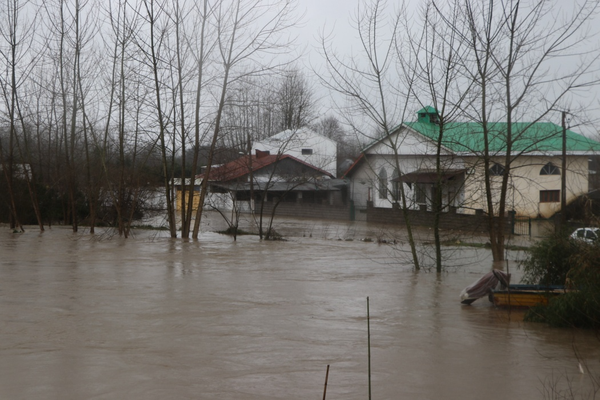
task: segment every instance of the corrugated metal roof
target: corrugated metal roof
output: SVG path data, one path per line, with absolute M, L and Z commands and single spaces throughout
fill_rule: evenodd
M 511 154 L 530 153 L 555 153 L 562 152 L 562 143 L 563 131 L 562 127 L 550 122 L 517 122 L 511 124 Z M 484 131 L 484 124 L 477 122 L 446 122 L 443 126 L 442 146 L 453 152 L 474 155 L 482 154 L 485 150 Z M 437 143 L 440 133 L 440 126 L 436 123 L 429 122 L 438 120 L 437 110 L 430 106 L 426 106 L 417 112 L 418 120 L 414 122 L 405 122 L 390 130 L 395 133 L 404 127 L 408 127 L 415 132 Z M 491 154 L 507 154 L 507 133 L 509 125 L 504 122 L 493 122 L 487 124 L 488 136 L 488 149 Z M 570 153 L 586 153 L 600 151 L 600 143 L 584 136 L 567 129 L 566 134 L 566 151 Z M 366 151 L 384 138 L 380 138 L 374 141 L 363 150 Z M 425 114 L 430 118 L 421 118 Z
M 250 173 L 250 166 L 252 167 L 252 171 L 254 172 L 285 159 L 289 159 L 313 169 L 323 175 L 333 177 L 330 173 L 305 162 L 292 156 L 283 154 L 281 155 L 244 156 L 215 168 L 211 169 L 209 176 L 209 181 L 214 181 L 225 182 L 240 178 Z M 203 178 L 205 174 L 201 174 L 196 178 Z
M 314 180 L 293 182 L 255 182 L 252 188 L 256 191 L 264 191 L 265 189 L 272 192 L 293 191 L 339 191 L 342 187 L 347 185 L 347 181 L 340 179 L 318 179 Z M 246 182 L 232 182 L 230 183 L 224 183 L 212 184 L 215 186 L 223 188 L 227 190 L 240 191 L 250 191 L 250 183 Z
M 526 122 L 511 124 L 512 130 L 512 153 L 537 152 L 541 153 L 562 151 L 562 127 L 549 122 L 526 123 Z M 485 148 L 483 125 L 479 123 L 467 122 L 451 122 L 444 124 L 442 145 L 452 151 L 459 153 L 482 153 Z M 488 124 L 488 130 L 489 152 L 494 153 L 505 153 L 507 149 L 507 123 L 496 122 Z M 567 139 L 566 148 L 568 152 L 583 152 L 600 151 L 600 143 L 567 129 L 566 134 Z M 439 136 L 439 125 L 426 122 L 407 122 L 402 124 L 436 142 Z
M 437 114 L 437 110 L 434 107 L 430 106 L 425 106 L 425 107 L 418 111 L 417 110 L 417 114 L 425 113 L 428 114 Z

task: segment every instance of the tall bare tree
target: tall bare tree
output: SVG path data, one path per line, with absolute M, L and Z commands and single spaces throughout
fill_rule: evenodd
M 436 175 L 431 202 L 434 219 L 433 227 L 436 271 L 441 273 L 443 265 L 440 220 L 443 213 L 451 203 L 456 204 L 457 199 L 450 196 L 444 201 L 445 176 L 449 169 L 463 167 L 462 162 L 446 151 L 448 140 L 445 135 L 447 131 L 457 127 L 452 123 L 463 117 L 463 111 L 468 105 L 472 84 L 462 73 L 467 48 L 455 30 L 448 26 L 447 21 L 455 25 L 461 16 L 456 9 L 453 15 L 446 14 L 444 19 L 440 18 L 432 2 L 423 6 L 420 20 L 421 33 L 417 35 L 411 27 L 410 21 L 406 21 L 403 29 L 404 35 L 398 36 L 398 51 L 402 54 L 409 52 L 409 56 L 399 57 L 405 77 L 412 77 L 412 81 L 406 83 L 410 89 L 413 97 L 422 108 L 433 105 L 432 118 L 433 136 L 435 140 L 435 156 L 432 164 Z
M 96 26 L 93 22 L 96 18 L 91 14 L 94 4 L 89 0 L 75 0 L 71 2 L 55 2 L 49 1 L 44 3 L 48 26 L 47 42 L 51 49 L 54 66 L 57 70 L 58 83 L 59 87 L 57 92 L 60 100 L 55 108 L 58 115 L 61 152 L 64 162 L 64 169 L 61 173 L 64 177 L 67 201 L 65 209 L 65 221 L 70 221 L 74 232 L 77 232 L 79 223 L 78 218 L 81 194 L 80 181 L 78 171 L 83 165 L 80 153 L 82 144 L 81 135 L 82 119 L 81 115 L 82 105 L 85 100 L 82 90 L 82 64 L 84 60 L 84 52 L 93 46 L 93 42 Z
M 163 182 L 165 190 L 167 220 L 171 237 L 176 238 L 177 234 L 174 195 L 172 191 L 172 176 L 173 154 L 169 147 L 168 115 L 166 106 L 164 82 L 162 74 L 164 67 L 163 63 L 167 60 L 164 53 L 166 53 L 165 43 L 172 25 L 165 15 L 166 2 L 155 0 L 143 0 L 140 14 L 144 27 L 147 31 L 147 35 L 138 37 L 138 44 L 144 54 L 145 62 L 149 69 L 152 76 L 152 82 L 154 94 L 154 101 L 153 105 L 156 112 L 156 118 L 158 125 L 158 133 L 157 138 L 161 155 Z
M 280 85 L 276 93 L 276 105 L 280 120 L 280 130 L 295 129 L 306 126 L 314 120 L 314 109 L 315 103 L 313 99 L 313 93 L 305 76 L 297 69 L 293 69 L 288 71 L 285 71 Z
M 360 52 L 344 59 L 337 55 L 328 45 L 324 37 L 321 46 L 326 62 L 329 75 L 321 77 L 322 82 L 332 90 L 345 96 L 349 103 L 345 115 L 348 123 L 359 136 L 376 140 L 384 138 L 382 142 L 392 156 L 395 171 L 401 172 L 398 153 L 403 137 L 399 135 L 392 135 L 393 128 L 404 119 L 411 93 L 410 88 L 401 88 L 398 84 L 401 77 L 395 44 L 401 15 L 388 15 L 384 1 L 375 0 L 358 8 L 356 14 L 356 28 L 360 41 Z M 408 212 L 408 204 L 403 184 L 398 186 L 402 211 L 405 220 L 413 264 L 416 270 L 420 269 L 419 257 Z M 389 23 L 389 31 L 385 32 L 379 29 Z M 371 123 L 365 128 L 365 120 Z M 373 171 L 377 170 L 378 166 L 372 166 Z
M 12 229 L 19 228 L 22 232 L 23 228 L 19 221 L 14 192 L 14 174 L 17 161 L 19 167 L 23 167 L 25 162 L 21 156 L 17 160 L 16 149 L 20 145 L 17 131 L 20 119 L 18 109 L 19 95 L 18 91 L 27 73 L 26 64 L 31 64 L 25 58 L 25 48 L 31 45 L 33 24 L 25 23 L 21 15 L 27 2 L 12 0 L 1 3 L 0 12 L 5 22 L 0 28 L 0 33 L 2 40 L 0 51 L 1 60 L 6 74 L 0 82 L 7 113 L 9 127 L 8 132 L 8 143 L 3 145 L 0 137 L 0 163 L 6 183 L 11 218 L 10 223 Z M 29 181 L 29 173 L 24 173 Z M 24 71 L 20 69 L 23 63 Z M 22 129 L 22 135 L 27 134 Z
M 557 5 L 544 0 L 527 1 L 513 0 L 479 2 L 469 1 L 455 1 L 450 7 L 458 8 L 465 19 L 458 24 L 447 19 L 448 24 L 455 29 L 470 50 L 469 60 L 473 68 L 468 69 L 476 86 L 473 95 L 477 100 L 469 110 L 474 120 L 480 123 L 484 133 L 483 154 L 485 189 L 490 238 L 494 260 L 504 260 L 506 234 L 505 220 L 508 204 L 509 183 L 515 159 L 536 150 L 535 144 L 524 149 L 514 145 L 526 136 L 535 123 L 549 116 L 551 112 L 570 107 L 565 102 L 574 89 L 595 83 L 595 79 L 591 73 L 600 53 L 586 41 L 586 27 L 598 9 L 598 2 L 592 1 Z M 504 158 L 502 176 L 498 197 L 494 196 L 494 182 L 490 170 L 493 158 Z M 562 63 L 560 59 L 575 54 L 581 55 L 569 67 Z M 499 133 L 494 127 L 493 119 L 505 122 L 505 131 Z M 506 144 L 500 151 L 492 148 L 491 143 L 499 138 Z M 448 14 L 448 6 L 435 2 L 441 17 Z M 531 121 L 516 128 L 515 122 L 524 119 Z
M 214 10 L 215 5 L 210 5 L 208 0 L 196 3 L 195 7 L 197 18 L 192 25 L 196 28 L 187 41 L 193 56 L 194 63 L 193 70 L 196 75 L 196 83 L 194 92 L 195 96 L 192 100 L 194 105 L 193 114 L 193 151 L 189 186 L 186 191 L 185 176 L 182 174 L 182 237 L 188 238 L 192 228 L 191 224 L 193 212 L 196 181 L 195 177 L 199 162 L 200 150 L 202 139 L 205 135 L 206 130 L 203 126 L 203 97 L 207 74 L 205 70 L 209 54 L 211 53 L 214 46 L 210 41 L 208 31 L 209 18 L 212 14 Z M 182 165 L 186 166 L 185 157 L 186 149 L 184 140 L 182 143 Z M 189 193 L 187 200 L 187 204 L 183 205 L 186 198 L 186 193 Z M 182 101 L 182 114 L 184 113 L 183 108 L 183 98 Z
M 205 176 L 209 176 L 216 146 L 221 130 L 222 118 L 230 85 L 240 78 L 279 67 L 282 64 L 269 57 L 288 48 L 290 41 L 285 35 L 285 30 L 296 23 L 292 15 L 293 4 L 290 0 L 258 1 L 250 1 L 232 0 L 220 2 L 214 13 L 214 19 L 221 76 L 219 80 L 218 99 L 212 132 Z M 198 239 L 204 201 L 208 188 L 208 179 L 202 182 L 193 233 L 193 238 Z

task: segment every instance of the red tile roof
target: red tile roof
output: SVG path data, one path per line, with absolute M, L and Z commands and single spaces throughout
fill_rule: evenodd
M 284 154 L 282 155 L 268 155 L 263 154 L 248 156 L 244 156 L 230 162 L 211 169 L 209 177 L 209 181 L 225 182 L 240 178 L 250 173 L 250 156 L 251 158 L 252 171 L 254 172 L 285 159 L 289 159 L 306 166 L 327 176 L 333 177 L 330 173 L 289 155 Z M 196 178 L 204 179 L 204 174 L 200 174 Z

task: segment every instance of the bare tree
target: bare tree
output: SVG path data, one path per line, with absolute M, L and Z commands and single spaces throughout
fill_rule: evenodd
M 209 176 L 216 147 L 220 132 L 223 113 L 230 84 L 240 78 L 259 71 L 263 72 L 278 66 L 271 58 L 261 62 L 256 58 L 281 51 L 289 46 L 289 40 L 281 35 L 284 31 L 295 23 L 292 17 L 292 4 L 289 0 L 268 2 L 260 1 L 244 2 L 240 0 L 233 0 L 229 2 L 221 2 L 214 13 L 217 42 L 217 52 L 220 56 L 221 74 L 218 101 L 210 145 L 208 160 L 205 176 Z M 202 182 L 193 233 L 193 239 L 198 237 L 204 201 L 208 186 L 208 182 L 205 178 Z
M 443 263 L 440 228 L 440 220 L 444 211 L 452 204 L 456 206 L 456 198 L 449 193 L 444 197 L 445 182 L 444 177 L 450 169 L 464 167 L 462 160 L 458 160 L 446 150 L 450 143 L 445 132 L 457 128 L 456 120 L 462 116 L 462 110 L 466 109 L 472 83 L 464 77 L 462 71 L 467 50 L 457 32 L 448 26 L 446 22 L 456 25 L 460 15 L 456 9 L 453 15 L 446 14 L 445 19 L 440 19 L 432 3 L 428 3 L 423 9 L 422 18 L 422 30 L 420 35 L 412 33 L 408 20 L 402 30 L 408 37 L 399 37 L 397 49 L 400 53 L 411 52 L 410 56 L 399 58 L 406 77 L 412 77 L 413 81 L 407 83 L 414 98 L 425 108 L 432 104 L 433 108 L 428 114 L 432 124 L 432 136 L 435 142 L 435 156 L 432 164 L 435 172 L 435 180 L 431 202 L 434 219 L 433 227 L 436 271 L 441 272 Z M 459 192 L 460 188 L 455 188 L 455 193 Z
M 314 104 L 313 95 L 306 78 L 298 69 L 293 69 L 285 72 L 281 83 L 276 93 L 276 106 L 278 109 L 278 116 L 280 120 L 280 130 L 295 129 L 308 125 L 314 118 Z
M 135 11 L 130 9 L 126 1 L 119 1 L 106 11 L 112 34 L 105 36 L 105 51 L 103 59 L 107 60 L 103 84 L 106 88 L 102 120 L 104 124 L 101 128 L 95 128 L 101 124 L 90 119 L 88 114 L 83 107 L 84 121 L 84 138 L 86 145 L 86 157 L 88 168 L 88 201 L 90 205 L 90 231 L 93 232 L 97 209 L 103 197 L 108 205 L 103 211 L 103 217 L 111 222 L 116 228 L 120 236 L 129 237 L 134 214 L 141 209 L 143 193 L 142 187 L 147 183 L 147 178 L 142 175 L 141 170 L 145 168 L 154 148 L 154 142 L 146 143 L 142 140 L 144 128 L 141 123 L 145 106 L 145 99 L 150 91 L 138 77 L 142 72 L 142 68 L 138 60 L 140 52 L 134 41 L 139 28 L 139 20 Z M 102 178 L 97 178 L 93 172 L 96 168 L 102 170 Z
M 198 18 L 193 25 L 198 29 L 197 33 L 188 39 L 190 50 L 197 48 L 197 52 L 193 52 L 194 56 L 194 70 L 197 75 L 195 91 L 195 95 L 193 101 L 194 107 L 193 114 L 194 118 L 193 123 L 193 151 L 190 181 L 188 189 L 189 195 L 187 200 L 187 204 L 184 204 L 186 190 L 184 174 L 182 176 L 182 237 L 189 237 L 191 229 L 192 213 L 194 205 L 195 181 L 195 176 L 198 169 L 201 141 L 205 131 L 202 127 L 202 122 L 201 109 L 203 97 L 202 97 L 205 84 L 205 66 L 208 56 L 212 50 L 213 45 L 210 45 L 207 32 L 209 17 L 212 15 L 214 6 L 210 7 L 208 0 L 204 0 L 201 4 L 199 2 L 196 6 Z M 182 165 L 185 165 L 186 141 L 184 137 L 182 141 Z M 183 99 L 181 99 L 182 107 L 182 122 L 184 110 Z M 185 130 L 182 124 L 182 131 Z
M 340 122 L 336 117 L 332 116 L 327 116 L 320 119 L 313 125 L 313 129 L 318 133 L 339 143 L 347 140 L 348 133 L 345 131 Z
M 83 22 L 84 8 L 90 6 L 89 1 L 83 1 L 75 0 L 73 4 L 68 4 L 61 2 L 53 8 L 53 4 L 49 2 L 44 4 L 48 19 L 50 35 L 49 42 L 56 44 L 55 63 L 58 75 L 60 103 L 60 133 L 62 143 L 65 169 L 64 173 L 65 177 L 66 194 L 68 199 L 68 204 L 65 210 L 65 218 L 70 221 L 74 232 L 78 231 L 78 195 L 79 189 L 77 172 L 79 164 L 79 158 L 77 147 L 79 143 L 78 126 L 78 115 L 81 109 L 81 96 L 79 83 L 82 51 L 85 45 L 89 43 L 91 26 Z
M 317 122 L 312 125 L 312 129 L 319 134 L 336 142 L 337 144 L 337 176 L 341 176 L 349 166 L 348 162 L 355 159 L 360 153 L 360 144 L 356 137 L 346 130 L 339 120 L 335 117 L 330 115 L 320 118 Z
M 18 227 L 23 230 L 19 220 L 13 190 L 13 183 L 15 165 L 22 169 L 21 177 L 26 183 L 40 231 L 44 230 L 36 189 L 35 168 L 31 159 L 30 138 L 30 130 L 23 115 L 22 90 L 26 84 L 36 63 L 36 57 L 31 57 L 34 48 L 34 27 L 36 23 L 36 14 L 31 12 L 31 20 L 25 19 L 29 11 L 29 1 L 10 0 L 5 2 L 0 10 L 6 22 L 0 28 L 0 35 L 5 45 L 0 47 L 0 55 L 7 74 L 6 78 L 0 81 L 6 106 L 9 125 L 9 138 L 6 156 L 0 141 L 0 161 L 6 182 L 11 212 L 11 228 Z M 16 148 L 17 154 L 13 153 Z
M 162 158 L 162 174 L 165 191 L 167 219 L 171 238 L 177 238 L 175 207 L 171 186 L 172 178 L 173 152 L 169 148 L 168 116 L 163 92 L 165 83 L 162 78 L 163 64 L 167 59 L 162 57 L 166 51 L 165 44 L 171 25 L 165 16 L 166 2 L 154 0 L 143 0 L 139 14 L 148 32 L 147 36 L 138 36 L 138 44 L 144 55 L 146 65 L 149 67 L 152 77 L 154 96 L 154 106 L 156 113 L 156 119 L 158 123 L 158 132 L 157 139 Z
M 398 86 L 399 72 L 395 40 L 398 33 L 399 16 L 392 17 L 387 39 L 384 32 L 380 32 L 380 27 L 385 26 L 386 14 L 383 1 L 375 0 L 356 11 L 356 28 L 360 39 L 361 53 L 343 60 L 329 48 L 326 39 L 322 38 L 322 51 L 326 60 L 328 76 L 321 76 L 322 82 L 332 90 L 345 96 L 350 104 L 345 115 L 348 123 L 359 136 L 377 140 L 384 138 L 382 142 L 391 156 L 391 161 L 395 166 L 394 170 L 401 174 L 398 152 L 403 139 L 401 135 L 391 135 L 395 125 L 404 120 L 410 94 L 410 88 L 403 91 Z M 418 254 L 408 213 L 408 204 L 403 184 L 398 186 L 402 211 L 405 220 L 413 264 L 417 271 L 420 267 Z M 381 177 L 381 183 L 386 182 L 382 192 L 387 193 L 387 177 Z M 373 123 L 365 128 L 364 120 Z M 377 166 L 371 166 L 373 171 L 379 170 Z
M 598 3 L 594 1 L 584 1 L 567 7 L 558 18 L 555 6 L 544 0 L 529 2 L 507 0 L 499 2 L 456 2 L 451 6 L 458 8 L 465 18 L 459 25 L 452 21 L 447 21 L 457 32 L 470 50 L 472 78 L 476 85 L 473 95 L 473 105 L 469 110 L 474 120 L 480 123 L 483 131 L 483 163 L 487 212 L 489 217 L 489 232 L 494 260 L 505 260 L 505 221 L 510 181 L 514 163 L 521 156 L 536 150 L 536 142 L 524 149 L 514 145 L 526 137 L 535 124 L 556 110 L 569 107 L 564 102 L 574 89 L 594 83 L 594 78 L 590 76 L 599 54 L 597 49 L 586 47 L 585 26 L 597 12 Z M 502 175 L 498 196 L 494 197 L 495 185 L 491 170 L 494 160 L 503 158 Z M 575 53 L 581 48 L 581 57 L 570 68 L 559 62 L 561 58 Z M 499 133 L 491 119 L 504 120 L 505 131 Z M 491 143 L 501 139 L 506 146 L 499 150 L 492 147 Z M 447 15 L 449 8 L 436 4 L 441 16 Z M 518 127 L 514 122 L 525 118 L 531 121 Z

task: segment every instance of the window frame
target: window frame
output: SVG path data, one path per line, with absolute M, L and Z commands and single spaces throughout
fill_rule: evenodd
M 415 183 L 414 194 L 414 199 L 415 203 L 421 205 L 425 205 L 427 204 L 428 186 L 426 183 L 421 183 L 417 182 Z
M 542 203 L 556 203 L 560 202 L 560 190 L 540 190 L 539 195 L 539 202 Z
M 382 167 L 379 172 L 377 176 L 378 176 L 378 198 L 381 199 L 388 199 L 388 179 L 387 172 L 384 167 Z
M 540 175 L 561 175 L 560 171 L 559 167 L 558 167 L 551 162 L 549 162 L 543 166 L 540 170 L 539 176 Z
M 493 162 L 495 163 L 494 164 L 491 168 L 490 166 L 489 172 L 491 176 L 503 176 L 505 172 L 505 168 L 502 164 Z

